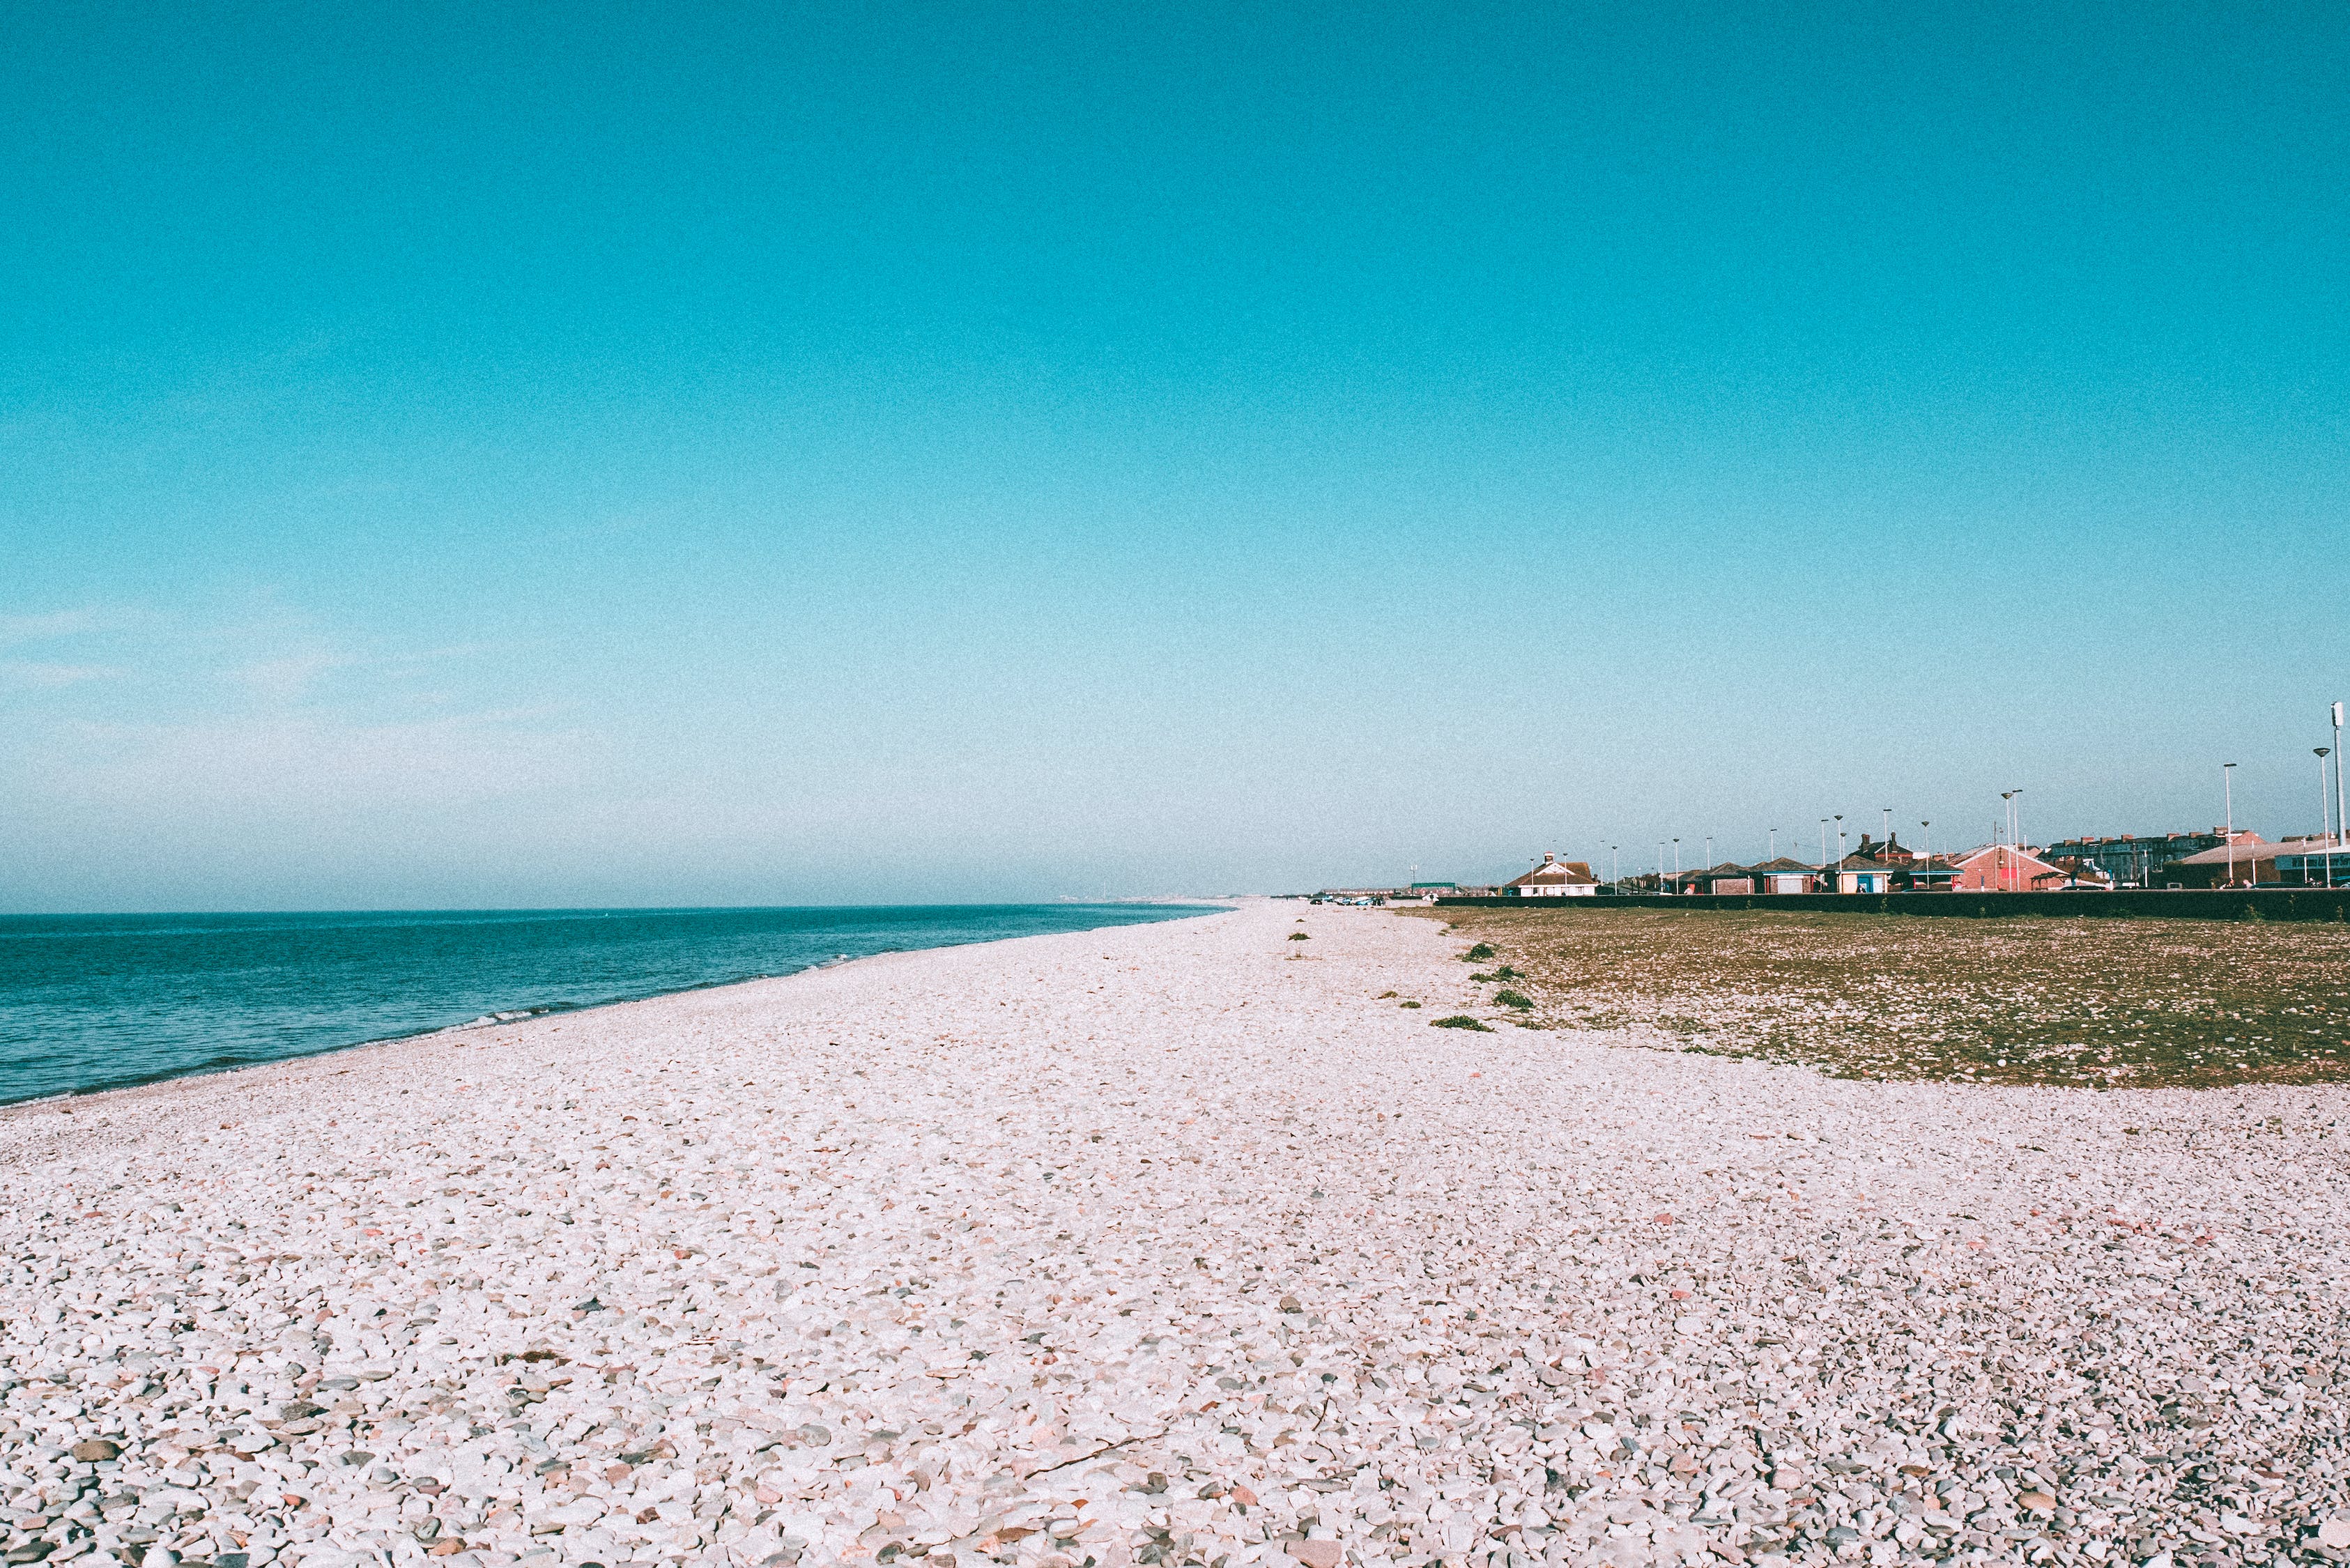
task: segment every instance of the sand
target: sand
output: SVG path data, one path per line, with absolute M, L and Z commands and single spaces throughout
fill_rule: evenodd
M 978 1563 L 1534 1562 L 2249 1562 L 2345 1552 L 2341 1089 L 2107 1092 L 1833 1081 L 1799 1067 L 1631 1048 L 1604 1033 L 1429 1027 L 1480 1005 L 1457 940 L 1429 920 L 1268 902 L 1204 919 L 876 960 L 781 980 L 464 1033 L 0 1115 L 0 1370 L 9 1561 L 353 1564 Z

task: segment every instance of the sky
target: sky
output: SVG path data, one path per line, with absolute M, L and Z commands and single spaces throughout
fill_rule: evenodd
M 2269 836 L 2315 828 L 2325 703 L 2349 696 L 2350 14 L 2337 5 L 1674 6 L 525 5 L 468 5 L 18 7 L 0 71 L 0 909 L 25 911 L 1029 900 L 1509 876 L 1535 856 L 1752 858 L 1833 813 L 1949 847 L 1989 838 L 2003 789 L 2022 788 L 2027 838 L 2210 826 L 2233 761 L 2235 821 Z

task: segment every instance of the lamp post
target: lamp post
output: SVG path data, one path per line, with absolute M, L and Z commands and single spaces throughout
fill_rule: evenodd
M 1710 870 L 1713 865 L 1711 844 L 1712 840 L 1711 836 L 1706 836 L 1705 842 L 1706 846 L 1705 862 L 1706 868 Z
M 1846 835 L 1841 826 L 1842 814 L 1835 814 L 1835 865 L 1839 873 L 1832 890 L 1841 892 L 1841 864 L 1846 856 Z
M 2324 856 L 2323 861 L 2326 886 L 2330 889 L 2332 883 L 2331 860 L 2333 834 L 2327 824 L 2330 804 L 2325 758 L 2331 753 L 2332 748 L 2321 746 L 2314 748 L 2318 764 L 2321 805 L 2320 840 Z M 2305 886 L 2309 880 L 2306 872 L 2305 857 L 2303 866 Z
M 1680 840 L 1677 836 L 1672 838 L 1673 851 L 1673 865 L 1674 890 L 1677 894 L 1681 890 L 1679 885 L 1680 880 L 1681 867 L 1679 847 Z
M 2343 771 L 2342 731 L 2344 726 L 2345 704 L 2338 700 L 2330 705 L 2334 737 L 2334 758 L 2335 807 L 2334 817 L 2336 839 L 2342 837 L 2345 832 L 2345 794 Z M 2327 867 L 2330 884 L 2331 866 L 2329 850 Z
M 1775 835 L 1777 830 L 1774 826 L 1769 831 L 1769 848 L 1766 857 L 1766 860 L 1773 860 L 1776 859 L 1775 847 Z
M 1920 863 L 1930 872 L 1930 821 L 1921 819 L 1920 824 L 1921 834 L 1920 844 Z
M 2002 834 L 2008 842 L 2000 848 L 1999 860 L 2008 890 L 2013 890 L 2014 868 L 2012 857 L 2012 847 L 2014 836 L 2012 798 L 2014 791 L 2002 792 Z
M 1821 872 L 1824 880 L 1826 876 L 1828 862 L 1827 844 L 1830 823 L 1828 818 L 1820 819 L 1822 851 Z
M 1882 826 L 1882 831 L 1887 843 L 1890 844 L 1890 806 L 1882 807 L 1883 821 Z
M 2224 831 L 2227 852 L 2226 859 L 2228 886 L 2234 887 L 2232 815 L 2232 795 L 2231 791 L 2232 769 L 2238 764 L 2233 762 L 2223 763 L 2223 800 L 2225 811 Z
M 1620 863 L 1618 856 L 1618 846 L 1611 844 L 1610 847 L 1611 858 L 1611 886 L 1617 886 L 1620 892 Z

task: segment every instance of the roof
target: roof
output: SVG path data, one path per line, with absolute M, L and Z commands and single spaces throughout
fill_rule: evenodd
M 2282 844 L 2272 844 L 2251 834 L 2240 834 L 2232 845 L 2222 845 L 2170 861 L 2170 865 L 2225 865 L 2263 858 L 2272 858 L 2277 853 L 2294 853 L 2291 840 Z
M 1745 867 L 1748 872 L 1759 874 L 1783 874 L 1797 873 L 1816 874 L 1821 867 L 1783 856 Z
M 1961 868 L 1974 861 L 2000 851 L 2004 850 L 2019 861 L 2023 861 L 2041 866 L 2052 873 L 2064 874 L 2064 869 L 2029 850 L 2016 846 L 1989 845 L 1976 847 L 1954 857 L 1948 865 Z
M 1596 884 L 1596 880 L 1586 863 L 1557 861 L 1554 856 L 1546 854 L 1540 866 L 1503 885 L 1507 887 L 1517 887 Z

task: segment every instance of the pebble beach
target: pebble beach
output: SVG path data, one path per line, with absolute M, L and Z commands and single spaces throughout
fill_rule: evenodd
M 2332 1086 L 2104 1091 L 1833 1079 L 1801 1066 L 1657 1048 L 1638 1032 L 1523 1029 L 1492 1008 L 1439 920 L 1265 901 L 1203 918 L 931 951 L 0 1113 L 0 1479 L 7 1563 L 313 1568 L 926 1563 L 930 1568 L 1385 1563 L 2128 1563 L 2350 1562 L 2343 1358 L 2350 1092 Z

